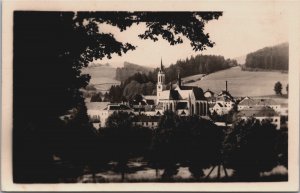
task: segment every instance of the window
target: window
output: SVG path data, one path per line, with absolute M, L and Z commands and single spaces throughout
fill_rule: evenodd
M 275 119 L 275 123 L 276 122 L 279 120 Z

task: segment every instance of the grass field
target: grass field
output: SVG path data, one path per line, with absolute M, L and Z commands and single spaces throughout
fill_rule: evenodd
M 242 71 L 240 67 L 239 66 L 216 72 L 208 75 L 204 77 L 200 80 L 190 83 L 184 85 L 196 86 L 200 86 L 205 92 L 208 89 L 216 93 L 218 93 L 223 90 L 225 90 L 225 81 L 228 80 L 228 89 L 231 94 L 235 97 L 239 97 L 248 96 L 252 97 L 259 96 L 270 96 L 274 95 L 274 86 L 277 81 L 281 82 L 283 86 L 282 92 L 286 95 L 286 86 L 288 82 L 288 74 L 279 72 L 259 72 Z M 192 79 L 190 77 L 184 77 L 183 81 Z
M 102 91 L 104 90 L 108 90 L 111 86 L 116 84 L 120 84 L 121 83 L 117 80 L 115 80 L 116 70 L 116 68 L 109 67 L 105 66 L 96 66 L 94 67 L 89 67 L 82 70 L 82 73 L 85 74 L 89 74 L 91 77 L 90 84 L 94 84 L 97 89 Z

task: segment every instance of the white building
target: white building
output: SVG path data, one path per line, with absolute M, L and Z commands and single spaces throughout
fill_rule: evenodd
M 273 99 L 265 98 L 253 98 L 246 97 L 238 104 L 238 108 L 239 112 L 240 110 L 252 107 L 270 107 L 275 111 L 278 113 L 282 112 L 281 111 L 281 109 L 280 104 L 276 103 Z
M 255 107 L 245 108 L 240 111 L 237 116 L 245 120 L 250 118 L 251 117 L 252 117 L 261 121 L 266 120 L 272 121 L 270 122 L 275 125 L 276 125 L 276 129 L 280 129 L 280 116 L 273 108 L 265 106 L 257 106 L 259 107 Z
M 236 105 L 236 103 L 234 99 L 228 91 L 223 91 L 219 93 L 215 99 L 215 103 L 211 103 L 209 110 L 211 110 L 210 111 L 212 115 L 215 111 L 218 115 L 224 115 L 229 113 Z
M 123 104 L 112 104 L 105 102 L 94 102 L 92 103 L 87 103 L 87 113 L 90 119 L 93 123 L 94 127 L 98 129 L 101 127 L 105 127 L 106 121 L 108 117 L 116 111 L 119 112 L 119 111 L 131 113 L 134 110 Z

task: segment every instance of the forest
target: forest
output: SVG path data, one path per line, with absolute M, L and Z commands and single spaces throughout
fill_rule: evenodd
M 174 64 L 172 64 L 168 67 L 164 68 L 165 75 L 166 79 L 166 84 L 173 83 L 177 82 L 178 73 L 180 73 L 180 77 L 184 77 L 199 74 L 207 74 L 232 67 L 237 65 L 236 60 L 226 59 L 222 56 L 210 55 L 197 55 L 189 57 L 184 60 L 179 60 Z M 143 72 L 138 72 L 128 77 L 126 80 L 122 81 L 120 86 L 112 86 L 109 92 L 109 96 L 111 96 L 111 102 L 119 102 L 123 99 L 129 100 L 133 98 L 136 94 L 151 95 L 156 94 L 156 89 L 157 75 L 159 68 L 157 68 L 147 73 Z M 117 76 L 122 71 L 121 69 L 117 72 Z
M 289 45 L 288 43 L 284 43 L 274 46 L 270 47 L 266 47 L 262 49 L 258 50 L 247 55 L 245 65 L 243 69 L 246 70 L 279 70 L 286 71 L 288 70 L 289 60 Z

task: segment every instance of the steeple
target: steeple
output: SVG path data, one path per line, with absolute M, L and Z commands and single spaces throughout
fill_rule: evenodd
M 160 71 L 163 71 L 163 67 L 162 58 L 161 56 L 161 60 Z

